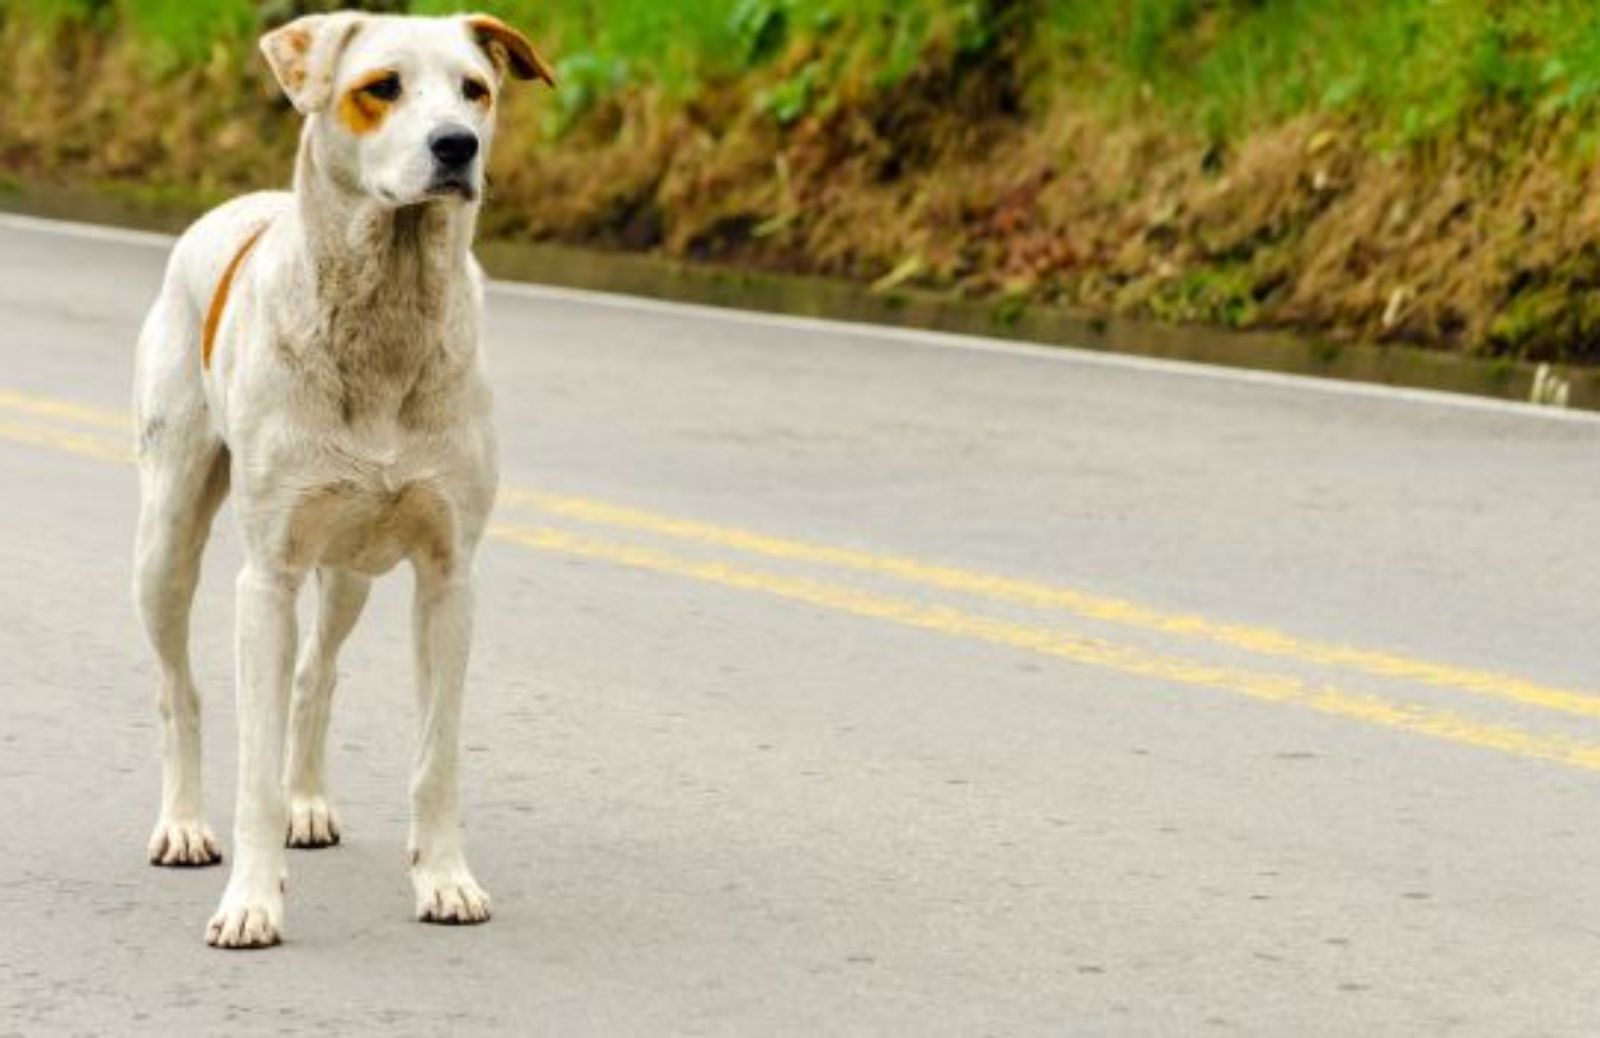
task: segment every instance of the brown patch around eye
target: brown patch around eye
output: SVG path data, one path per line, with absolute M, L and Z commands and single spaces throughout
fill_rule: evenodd
M 353 135 L 364 136 L 375 132 L 380 128 L 399 95 L 398 77 L 392 72 L 380 70 L 368 74 L 355 81 L 344 93 L 336 110 L 340 121 Z

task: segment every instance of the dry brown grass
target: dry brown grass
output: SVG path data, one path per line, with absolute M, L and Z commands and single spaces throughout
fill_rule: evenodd
M 495 235 L 664 253 L 871 281 L 887 276 L 971 296 L 1016 296 L 1095 310 L 1245 326 L 1295 326 L 1342 338 L 1414 343 L 1537 359 L 1600 360 L 1600 173 L 1569 160 L 1559 125 L 1530 138 L 1511 113 L 1428 148 L 1385 153 L 1368 146 L 1361 125 L 1305 118 L 1261 129 L 1225 151 L 1160 119 L 1116 124 L 1063 96 L 1048 111 L 1026 106 L 1011 57 L 1001 47 L 978 64 L 932 50 L 917 73 L 891 89 L 842 86 L 837 104 L 783 129 L 753 101 L 759 89 L 809 60 L 801 50 L 752 79 L 708 84 L 686 104 L 640 88 L 598 104 L 557 140 L 538 132 L 547 99 L 527 90 L 510 92 L 486 231 Z M 161 75 L 126 41 L 79 34 L 45 38 L 13 26 L 0 33 L 0 167 L 21 178 L 148 185 L 205 199 L 286 180 L 296 133 L 292 114 L 248 51 L 219 45 L 206 64 Z

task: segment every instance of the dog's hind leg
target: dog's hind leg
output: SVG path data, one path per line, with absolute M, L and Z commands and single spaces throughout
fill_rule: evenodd
M 308 639 L 299 659 L 291 708 L 285 783 L 289 810 L 287 842 L 290 847 L 311 848 L 334 846 L 340 842 L 340 824 L 327 796 L 325 757 L 332 698 L 337 679 L 337 654 L 356 623 L 367 600 L 372 581 L 365 576 L 337 569 L 318 569 L 319 603 L 314 637 Z
M 201 784 L 200 702 L 191 672 L 189 654 L 190 614 L 203 552 L 213 519 L 228 490 L 228 452 L 212 429 L 198 385 L 177 385 L 170 367 L 145 362 L 149 352 L 173 345 L 157 340 L 166 326 L 158 303 L 141 344 L 141 373 L 136 405 L 141 504 L 135 548 L 135 599 L 141 619 L 161 670 L 159 704 L 162 723 L 163 785 L 160 815 L 147 850 L 152 865 L 200 866 L 218 863 L 222 857 L 215 836 L 204 820 Z

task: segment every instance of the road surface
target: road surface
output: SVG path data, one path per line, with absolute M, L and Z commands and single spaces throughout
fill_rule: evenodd
M 388 580 L 345 656 L 331 764 L 345 845 L 293 856 L 285 946 L 260 955 L 213 952 L 201 940 L 225 873 L 151 869 L 142 858 L 158 792 L 154 674 L 127 593 L 135 491 L 125 425 L 133 335 L 165 258 L 159 240 L 0 220 L 0 659 L 0 1034 L 1024 1035 L 1595 1035 L 1600 1018 L 1600 421 L 1460 402 L 530 289 L 492 290 L 488 323 L 507 487 L 484 557 L 464 770 L 470 845 L 497 912 L 489 927 L 451 930 L 413 924 L 403 851 L 410 720 L 405 577 Z M 195 613 L 211 822 L 230 832 L 234 753 L 230 644 L 237 542 L 225 516 Z

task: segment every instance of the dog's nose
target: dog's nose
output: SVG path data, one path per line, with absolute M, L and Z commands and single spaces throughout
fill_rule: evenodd
M 440 127 L 431 133 L 428 140 L 430 150 L 441 165 L 449 169 L 460 169 L 470 163 L 477 155 L 480 147 L 478 138 L 470 129 L 457 125 Z

